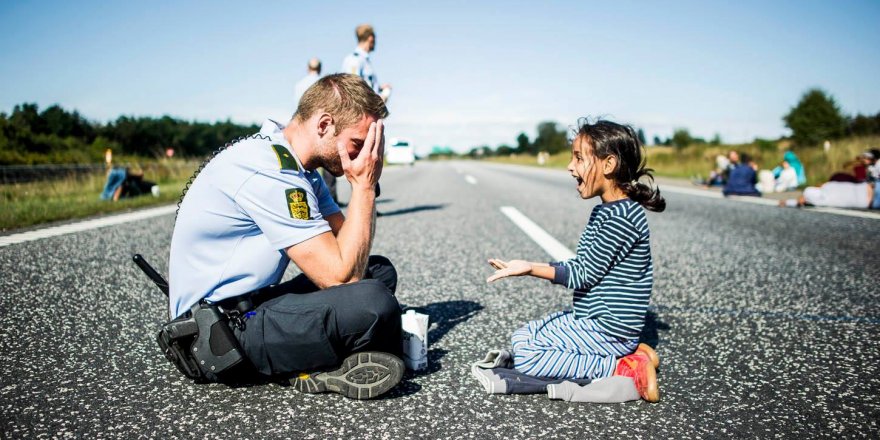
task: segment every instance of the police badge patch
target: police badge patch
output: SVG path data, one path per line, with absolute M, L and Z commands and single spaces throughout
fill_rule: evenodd
M 285 191 L 286 200 L 291 218 L 302 220 L 310 220 L 310 210 L 305 190 L 298 188 L 292 188 Z

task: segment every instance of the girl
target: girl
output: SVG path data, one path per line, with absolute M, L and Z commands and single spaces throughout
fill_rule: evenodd
M 505 277 L 529 275 L 573 288 L 573 311 L 556 312 L 541 320 L 532 321 L 515 332 L 512 337 L 515 370 L 528 375 L 546 378 L 595 379 L 615 375 L 632 376 L 641 398 L 651 402 L 660 400 L 655 368 L 660 362 L 652 348 L 638 342 L 643 326 L 653 282 L 653 269 L 649 241 L 649 233 L 644 208 L 659 212 L 665 210 L 665 201 L 658 190 L 638 181 L 643 176 L 653 179 L 645 164 L 636 134 L 631 127 L 601 120 L 593 125 L 582 119 L 572 146 L 572 157 L 567 169 L 576 182 L 578 194 L 584 199 L 600 197 L 602 203 L 594 208 L 578 244 L 576 256 L 569 260 L 547 264 L 515 260 L 510 261 L 488 260 L 497 271 L 486 281 L 492 282 Z

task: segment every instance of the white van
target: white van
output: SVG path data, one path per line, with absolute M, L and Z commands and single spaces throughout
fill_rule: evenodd
M 414 165 L 415 159 L 414 149 L 407 140 L 392 138 L 390 144 L 386 146 L 385 153 L 386 162 L 389 164 L 403 164 Z

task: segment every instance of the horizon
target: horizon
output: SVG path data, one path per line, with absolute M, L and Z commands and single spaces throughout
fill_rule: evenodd
M 847 115 L 880 113 L 880 51 L 872 44 L 880 39 L 878 2 L 852 1 L 841 4 L 748 1 L 734 5 L 690 2 L 668 6 L 629 3 L 607 7 L 598 3 L 557 2 L 541 6 L 530 3 L 411 5 L 396 2 L 376 8 L 349 1 L 337 6 L 273 4 L 249 8 L 234 3 L 173 5 L 86 4 L 0 4 L 0 24 L 9 32 L 0 44 L 6 62 L 0 65 L 0 112 L 9 113 L 15 104 L 36 103 L 42 110 L 55 104 L 95 122 L 106 123 L 123 116 L 171 117 L 188 121 L 260 124 L 265 117 L 286 121 L 293 112 L 293 86 L 305 73 L 308 58 L 319 56 L 326 74 L 337 71 L 343 57 L 355 47 L 354 26 L 367 21 L 376 27 L 377 47 L 372 56 L 379 81 L 393 84 L 388 136 L 410 139 L 424 155 L 434 146 L 449 146 L 461 153 L 477 146 L 513 145 L 520 131 L 534 139 L 536 125 L 543 120 L 571 126 L 581 116 L 600 116 L 643 129 L 650 144 L 654 136 L 670 137 L 675 128 L 687 128 L 693 136 L 709 139 L 718 133 L 724 143 L 745 143 L 757 138 L 780 138 L 790 134 L 781 119 L 809 88 L 824 89 Z

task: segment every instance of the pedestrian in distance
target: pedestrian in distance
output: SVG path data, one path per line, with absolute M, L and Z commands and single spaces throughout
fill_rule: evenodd
M 772 172 L 775 176 L 774 181 L 774 192 L 781 192 L 792 191 L 798 188 L 798 181 L 797 172 L 788 161 L 783 160 L 777 168 L 779 168 L 778 175 L 775 168 Z
M 384 143 L 383 120 L 389 114 L 382 99 L 357 76 L 337 73 L 320 79 L 305 92 L 292 119 L 285 125 L 267 119 L 259 133 L 233 143 L 207 162 L 182 198 L 171 241 L 169 311 L 172 318 L 180 319 L 205 307 L 216 308 L 229 318 L 229 325 L 252 373 L 262 379 L 288 381 L 299 391 L 311 393 L 330 391 L 359 399 L 373 398 L 390 390 L 401 380 L 404 366 L 401 360 L 401 309 L 395 297 L 397 274 L 389 259 L 369 255 L 374 235 L 376 185 L 381 174 Z M 321 166 L 337 176 L 345 175 L 353 187 L 346 216 L 330 197 L 323 181 L 315 169 Z M 290 260 L 303 272 L 300 276 L 280 283 Z
M 573 289 L 573 311 L 554 312 L 545 318 L 527 323 L 512 334 L 512 364 L 516 372 L 533 378 L 530 388 L 542 382 L 552 398 L 560 398 L 564 390 L 561 380 L 596 380 L 616 375 L 630 377 L 639 397 L 651 403 L 661 398 L 655 374 L 659 359 L 651 347 L 638 341 L 644 325 L 653 283 L 653 266 L 650 247 L 650 237 L 645 209 L 660 212 L 665 209 L 665 202 L 658 189 L 640 181 L 643 177 L 653 181 L 651 170 L 645 167 L 643 149 L 632 127 L 601 120 L 595 123 L 582 120 L 572 143 L 572 157 L 567 169 L 576 182 L 576 189 L 582 199 L 600 198 L 602 203 L 594 208 L 578 243 L 576 255 L 569 260 L 547 263 L 489 258 L 488 263 L 497 271 L 486 281 L 492 282 L 509 277 L 529 275 Z M 506 381 L 506 385 L 517 386 L 514 381 Z
M 307 75 L 298 81 L 295 86 L 295 105 L 298 105 L 301 98 L 307 89 L 316 82 L 320 77 L 322 67 L 321 62 L 318 58 L 311 58 L 307 65 Z
M 807 179 L 804 166 L 797 156 L 793 151 L 789 150 L 784 153 L 783 158 L 783 162 L 772 170 L 775 179 L 780 179 L 781 175 L 786 168 L 784 163 L 787 163 L 790 168 L 794 170 L 796 178 L 794 187 L 807 184 Z M 783 178 L 784 182 L 790 179 L 788 178 Z
M 880 181 L 880 149 L 873 148 L 867 151 L 871 154 L 870 164 L 867 169 L 867 180 L 870 182 L 875 182 Z
M 749 196 L 756 196 L 760 197 L 761 195 L 756 186 L 758 182 L 757 173 L 757 165 L 748 154 L 743 153 L 739 155 L 741 162 L 734 167 L 730 172 L 727 182 L 721 192 L 726 196 L 732 195 Z
M 317 58 L 313 58 L 309 60 L 307 67 L 307 75 L 295 84 L 295 100 L 297 107 L 301 98 L 308 88 L 320 79 L 322 66 L 321 61 Z M 337 193 L 336 178 L 332 173 L 325 169 L 321 169 L 321 174 L 333 200 L 338 205 L 340 204 Z
M 391 85 L 387 83 L 381 84 L 379 83 L 370 58 L 370 54 L 375 50 L 376 44 L 376 36 L 374 28 L 369 24 L 361 24 L 355 28 L 355 34 L 357 41 L 357 45 L 353 52 L 344 58 L 341 69 L 342 72 L 359 76 L 377 93 L 382 97 L 383 101 L 387 102 L 391 95 Z M 332 189 L 335 199 L 336 191 L 336 183 L 334 178 L 332 182 L 328 181 Z M 382 212 L 377 212 L 377 216 L 382 216 Z M 377 186 L 377 193 L 380 191 Z
M 356 27 L 355 32 L 357 40 L 357 45 L 353 52 L 344 58 L 342 65 L 341 72 L 357 75 L 363 79 L 367 84 L 386 101 L 390 98 L 392 86 L 387 83 L 381 84 L 379 83 L 370 58 L 370 53 L 374 51 L 376 46 L 376 35 L 373 27 L 368 24 L 362 24 Z

